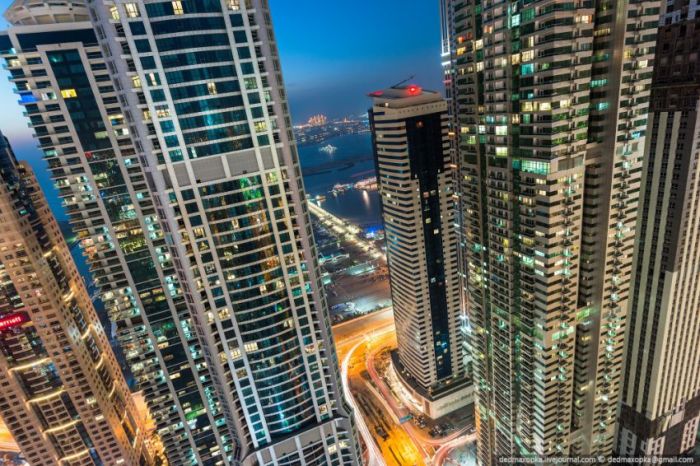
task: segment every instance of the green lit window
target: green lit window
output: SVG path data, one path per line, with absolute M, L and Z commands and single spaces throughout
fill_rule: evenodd
M 550 173 L 550 164 L 547 162 L 523 160 L 521 166 L 522 171 L 537 174 L 546 175 Z
M 511 28 L 514 27 L 516 27 L 520 25 L 520 14 L 516 14 L 511 17 Z

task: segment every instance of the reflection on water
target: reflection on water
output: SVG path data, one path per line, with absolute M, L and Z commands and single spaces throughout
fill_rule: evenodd
M 380 200 L 378 192 L 371 192 L 354 190 L 350 190 L 336 196 L 328 195 L 325 201 L 321 202 L 322 207 L 337 216 L 364 227 L 381 225 L 381 219 Z
M 305 146 L 299 148 L 300 159 L 306 192 L 313 197 L 320 195 L 326 196 L 326 200 L 322 204 L 323 208 L 340 217 L 362 226 L 376 226 L 381 224 L 380 198 L 376 191 L 359 191 L 353 189 L 337 195 L 329 194 L 335 184 L 354 183 L 364 178 L 375 176 L 375 171 L 371 143 L 371 137 L 369 133 L 339 136 L 321 144 Z M 332 158 L 319 152 L 319 148 L 331 142 L 337 149 Z
M 369 208 L 370 204 L 370 197 L 368 191 L 364 190 L 362 192 L 362 198 L 366 208 Z

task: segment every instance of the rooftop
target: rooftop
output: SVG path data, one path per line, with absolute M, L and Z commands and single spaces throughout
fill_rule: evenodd
M 373 99 L 373 104 L 381 106 L 398 108 L 437 102 L 443 100 L 441 93 L 435 91 L 427 90 L 415 84 L 404 84 L 406 85 L 394 86 L 386 89 L 373 92 L 368 95 Z
M 4 16 L 10 24 L 15 26 L 26 25 L 37 25 L 89 21 L 89 15 L 86 1 L 82 0 L 58 0 L 49 2 L 45 0 L 15 0 L 5 12 Z

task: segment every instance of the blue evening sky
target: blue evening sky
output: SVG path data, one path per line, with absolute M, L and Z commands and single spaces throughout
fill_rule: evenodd
M 437 90 L 441 90 L 439 0 L 356 0 L 352 1 L 324 0 L 269 0 L 294 123 L 306 121 L 309 116 L 320 113 L 335 117 L 364 113 L 370 104 L 366 94 L 374 90 L 387 87 L 414 75 L 413 82 Z M 8 136 L 20 159 L 28 159 L 40 172 L 41 166 L 40 157 L 21 109 L 4 70 L 0 70 L 0 130 Z M 12 0 L 0 0 L 0 10 L 4 12 Z M 1 17 L 0 29 L 7 29 L 7 22 Z M 45 173 L 36 173 L 42 178 Z M 46 178 L 41 182 L 46 187 Z

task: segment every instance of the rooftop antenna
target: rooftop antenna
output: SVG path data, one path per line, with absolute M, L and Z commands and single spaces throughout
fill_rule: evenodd
M 411 75 L 411 76 L 407 78 L 392 86 L 390 87 L 393 89 L 397 88 L 401 85 L 405 83 L 414 79 L 415 75 Z

